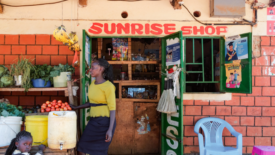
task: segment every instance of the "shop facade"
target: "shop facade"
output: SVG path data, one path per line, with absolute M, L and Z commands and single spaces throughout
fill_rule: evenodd
M 253 27 L 245 22 L 234 25 L 227 24 L 242 20 L 237 18 L 210 17 L 210 1 L 198 0 L 194 3 L 190 1 L 184 1 L 184 5 L 192 12 L 199 11 L 201 16 L 197 18 L 203 23 L 207 23 L 211 25 L 203 25 L 193 19 L 186 9 L 175 10 L 168 0 L 156 1 L 142 1 L 130 2 L 97 0 L 88 2 L 86 7 L 80 7 L 78 1 L 72 0 L 61 3 L 51 5 L 15 8 L 4 6 L 4 12 L 0 16 L 1 27 L 0 32 L 0 63 L 8 66 L 16 59 L 23 55 L 35 59 L 34 63 L 55 65 L 61 63 L 71 63 L 73 58 L 73 52 L 52 37 L 53 30 L 61 24 L 65 25 L 68 31 L 76 31 L 82 45 L 82 50 L 79 54 L 82 65 L 86 60 L 85 49 L 86 35 L 90 39 L 91 55 L 95 51 L 98 57 L 105 56 L 106 60 L 111 54 L 106 45 L 112 43 L 112 38 L 122 38 L 127 39 L 130 52 L 127 59 L 122 61 L 111 61 L 112 66 L 118 65 L 125 70 L 127 78 L 123 80 L 118 78 L 115 82 L 118 86 L 117 113 L 118 127 L 112 144 L 110 148 L 110 154 L 135 154 L 148 153 L 177 154 L 179 149 L 186 153 L 199 152 L 197 136 L 194 132 L 194 126 L 198 119 L 205 117 L 218 117 L 224 119 L 243 135 L 243 153 L 251 153 L 253 145 L 275 145 L 274 125 L 273 94 L 274 90 L 273 67 L 275 37 L 267 34 L 267 8 L 258 10 L 258 22 Z M 161 69 L 163 65 L 160 60 L 165 60 L 161 55 L 163 48 L 163 38 L 177 32 L 181 33 L 183 42 L 181 44 L 186 53 L 194 51 L 194 55 L 185 54 L 186 71 L 190 65 L 216 65 L 217 61 L 213 60 L 212 64 L 207 61 L 197 62 L 198 57 L 194 56 L 204 51 L 212 51 L 212 58 L 217 55 L 221 47 L 221 41 L 227 37 L 252 33 L 246 36 L 251 41 L 249 53 L 254 57 L 249 62 L 251 66 L 251 70 L 242 81 L 251 84 L 246 91 L 235 93 L 219 90 L 219 79 L 220 71 L 213 70 L 213 68 L 202 73 L 204 77 L 203 81 L 212 81 L 206 86 L 199 85 L 197 77 L 189 77 L 193 82 L 185 85 L 181 110 L 180 114 L 170 117 L 160 116 L 155 110 L 161 94 Z M 67 100 L 61 92 L 37 92 L 33 93 L 1 92 L 1 95 L 17 105 L 30 106 L 39 104 L 46 100 L 60 99 Z M 129 90 L 138 85 L 150 85 L 155 87 L 156 98 L 150 99 L 139 98 L 131 99 L 123 96 L 122 88 Z M 158 50 L 159 60 L 145 61 L 131 59 L 144 48 L 141 42 L 152 38 L 152 45 L 145 45 L 152 50 Z M 152 131 L 141 135 L 138 130 L 140 126 L 137 122 L 145 114 L 149 115 Z M 144 75 L 147 73 L 137 72 L 135 76 L 134 65 L 154 65 L 151 78 Z M 245 5 L 245 14 L 243 18 L 252 21 L 254 16 L 251 6 L 252 1 L 247 1 Z M 231 146 L 236 145 L 235 140 L 225 129 L 224 134 L 224 145 Z M 163 135 L 161 130 L 174 135 L 177 131 L 180 140 L 171 140 Z M 81 67 L 75 74 L 75 78 L 83 78 L 85 74 L 85 68 Z M 35 1 L 21 2 L 15 0 L 11 2 L 5 0 L 1 3 L 25 4 L 36 3 Z M 82 83 L 81 102 L 84 102 L 84 86 L 89 79 Z M 165 118 L 170 125 L 161 128 L 161 123 Z M 85 126 L 86 117 L 85 112 L 82 118 L 82 126 Z M 192 89 L 203 86 L 204 90 Z M 262 0 L 261 3 L 268 4 L 267 0 Z M 141 74 L 143 79 L 138 79 Z M 128 18 L 124 18 L 126 12 Z M 202 50 L 193 50 L 198 48 Z M 118 76 L 121 78 L 121 72 Z

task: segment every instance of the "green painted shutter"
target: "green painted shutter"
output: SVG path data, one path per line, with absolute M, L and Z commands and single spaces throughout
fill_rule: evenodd
M 163 113 L 161 115 L 161 154 L 164 155 L 168 154 L 171 155 L 178 155 L 183 154 L 183 101 L 182 96 L 184 89 L 183 85 L 184 83 L 185 77 L 182 71 L 180 75 L 181 99 L 175 99 L 176 103 L 178 107 L 178 113 L 175 114 L 171 116 L 168 115 Z M 180 67 L 185 70 L 184 58 L 185 56 L 183 51 L 185 50 L 184 47 L 184 41 L 182 35 L 182 31 L 178 32 L 162 38 L 162 72 L 165 72 L 166 66 L 166 39 L 170 39 L 179 38 L 180 42 L 181 58 L 181 62 Z M 162 85 L 161 86 L 161 91 L 163 91 L 164 87 L 164 76 L 162 76 L 161 81 Z
M 225 41 L 222 37 L 220 43 L 220 91 L 223 92 L 242 93 L 252 93 L 252 33 L 244 33 L 246 34 L 241 34 L 240 37 L 243 38 L 247 37 L 248 45 L 248 59 L 243 59 L 241 60 L 242 72 L 242 80 L 239 88 L 227 88 L 226 86 L 226 82 L 227 78 L 226 75 L 225 64 L 230 63 L 225 61 Z

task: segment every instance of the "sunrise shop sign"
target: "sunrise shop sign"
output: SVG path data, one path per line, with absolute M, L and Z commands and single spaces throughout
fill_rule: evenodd
M 227 26 L 181 26 L 178 30 L 176 24 L 172 23 L 166 23 L 162 24 L 156 23 L 148 24 L 150 23 L 141 24 L 143 23 L 102 23 L 94 22 L 89 26 L 88 31 L 91 35 L 96 35 L 105 34 L 112 35 L 116 34 L 131 35 L 166 35 L 171 34 L 180 30 L 182 30 L 184 36 L 185 35 L 222 35 L 226 33 L 227 33 Z

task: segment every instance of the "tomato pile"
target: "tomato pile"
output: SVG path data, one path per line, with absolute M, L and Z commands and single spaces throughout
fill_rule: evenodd
M 43 103 L 41 107 L 41 111 L 42 113 L 46 112 L 57 111 L 65 111 L 72 110 L 70 106 L 67 102 L 63 103 L 62 102 L 61 100 L 56 101 L 56 100 L 51 101 L 53 102 L 47 101 L 45 102 L 47 103 Z

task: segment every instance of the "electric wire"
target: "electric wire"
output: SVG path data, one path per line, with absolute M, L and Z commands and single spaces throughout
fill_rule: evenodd
M 45 5 L 54 4 L 61 3 L 69 0 L 61 0 L 61 1 L 46 3 L 37 4 L 23 5 L 13 5 L 2 3 L 0 3 L 0 5 L 11 7 L 21 7 L 36 6 Z

